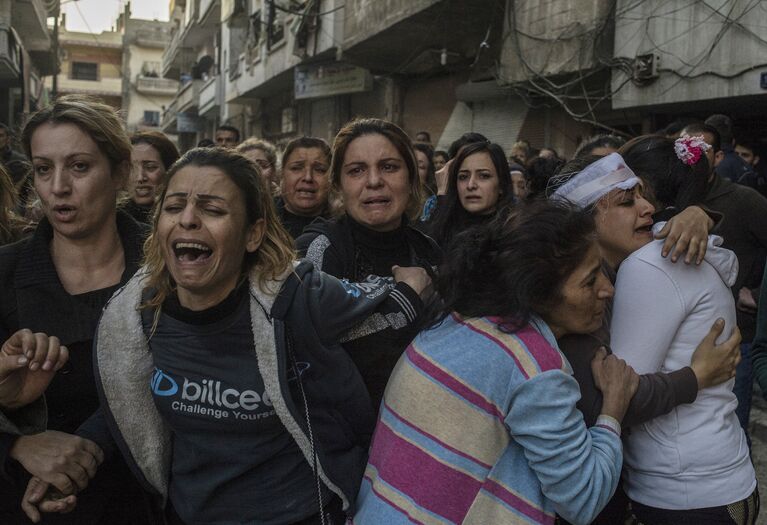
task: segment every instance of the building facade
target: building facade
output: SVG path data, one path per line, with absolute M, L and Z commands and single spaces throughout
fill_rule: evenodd
M 0 0 L 0 121 L 13 127 L 18 127 L 28 114 L 46 101 L 46 94 L 42 80 L 44 76 L 54 74 L 56 63 L 52 49 L 52 31 L 47 25 L 47 18 L 58 12 L 58 2 L 38 0 Z
M 568 157 L 583 139 L 595 133 L 616 133 L 628 136 L 659 129 L 678 114 L 703 118 L 716 109 L 757 127 L 753 108 L 767 106 L 767 28 L 767 11 L 745 0 L 721 0 L 723 7 L 704 13 L 683 0 L 642 2 L 598 0 L 226 0 L 175 0 L 171 1 L 172 39 L 162 59 L 162 73 L 180 81 L 179 90 L 161 119 L 166 132 L 179 132 L 186 146 L 211 135 L 218 124 L 238 126 L 245 136 L 259 136 L 282 145 L 295 136 L 310 135 L 331 139 L 344 123 L 357 116 L 376 116 L 394 121 L 411 134 L 425 130 L 441 150 L 466 131 L 481 132 L 508 150 L 517 139 L 528 139 L 534 147 L 553 147 Z
M 105 31 L 98 33 L 79 32 L 66 30 L 66 18 L 62 15 L 59 33 L 59 44 L 61 64 L 58 79 L 58 94 L 85 94 L 99 99 L 117 109 L 123 109 L 123 87 L 122 62 L 123 52 L 122 33 L 115 31 Z
M 162 60 L 163 52 L 170 42 L 170 23 L 164 22 L 131 18 L 130 4 L 127 4 L 117 20 L 117 31 L 122 34 L 123 51 L 122 58 L 122 101 L 127 130 L 131 132 L 150 130 L 160 130 L 161 113 L 171 104 L 178 90 L 178 80 L 162 78 Z

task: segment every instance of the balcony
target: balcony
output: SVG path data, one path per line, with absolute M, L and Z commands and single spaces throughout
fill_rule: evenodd
M 113 78 L 103 78 L 97 81 L 83 80 L 78 80 L 60 77 L 58 81 L 59 84 L 58 88 L 61 93 L 72 93 L 87 94 L 101 96 L 105 96 L 122 97 L 122 78 L 117 77 Z
M 199 115 L 206 115 L 214 112 L 220 107 L 221 95 L 221 89 L 223 85 L 223 81 L 216 76 L 204 82 L 200 89 L 199 96 Z
M 221 0 L 200 0 L 198 18 L 199 23 L 203 25 L 209 22 L 216 24 L 216 23 L 220 22 L 221 12 Z
M 16 39 L 16 35 L 13 29 L 0 28 L 0 81 L 5 80 L 11 80 L 19 78 L 21 70 L 21 49 Z
M 197 108 L 199 104 L 200 90 L 202 84 L 202 80 L 192 80 L 181 87 L 176 98 L 177 104 L 178 112 L 185 113 Z
M 183 67 L 194 62 L 195 57 L 193 51 L 181 45 L 181 38 L 182 28 L 175 32 L 162 57 L 162 76 L 166 78 L 171 78 L 175 79 L 179 78 Z
M 174 96 L 178 90 L 178 81 L 169 79 L 150 77 L 139 74 L 136 79 L 136 90 L 140 93 L 151 95 Z
M 49 14 L 45 4 L 52 4 L 41 0 L 16 0 L 13 5 L 11 25 L 17 31 L 23 42 L 25 48 L 29 50 L 42 51 L 50 48 L 51 42 L 47 24 L 47 18 Z
M 177 132 L 178 99 L 174 99 L 164 112 L 161 121 L 161 130 L 167 134 L 176 134 Z

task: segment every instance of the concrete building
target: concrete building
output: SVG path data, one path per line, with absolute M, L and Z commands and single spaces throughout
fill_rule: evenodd
M 220 121 L 220 108 L 223 86 L 218 83 L 221 46 L 221 0 L 170 0 L 171 41 L 162 56 L 161 71 L 162 76 L 179 81 L 177 93 L 162 115 L 161 127 L 164 132 L 178 135 L 179 145 L 182 151 L 194 146 L 203 137 L 210 137 Z
M 516 134 L 531 141 L 535 147 L 553 146 L 570 155 L 580 139 L 593 133 L 616 132 L 629 136 L 656 131 L 677 118 L 705 119 L 711 113 L 722 112 L 733 116 L 743 135 L 752 138 L 767 136 L 767 124 L 761 116 L 767 106 L 767 12 L 759 1 L 723 0 L 714 4 L 676 0 L 620 1 L 552 0 L 508 0 L 506 7 L 505 39 L 499 67 L 498 86 L 524 99 L 525 116 Z
M 263 0 L 239 1 L 176 0 L 171 3 L 173 38 L 163 58 L 163 74 L 182 79 L 180 91 L 162 121 L 164 131 L 178 131 L 182 146 L 212 135 L 216 125 L 226 123 L 240 128 L 245 136 L 260 136 L 282 145 L 295 136 L 312 135 L 331 140 L 343 124 L 355 116 L 378 116 L 397 122 L 413 135 L 421 129 L 429 130 L 435 140 L 448 130 L 457 102 L 455 88 L 473 78 L 492 79 L 490 68 L 499 55 L 503 13 L 498 0 L 461 1 L 433 0 L 384 0 L 373 2 L 358 0 L 314 0 L 288 3 Z
M 227 123 L 242 129 L 243 136 L 260 136 L 281 145 L 301 134 L 332 139 L 339 127 L 355 116 L 378 116 L 398 123 L 412 136 L 421 129 L 429 132 L 436 146 L 443 149 L 465 131 L 481 132 L 508 150 L 517 139 L 526 138 L 535 147 L 552 146 L 564 155 L 571 155 L 581 140 L 595 133 L 611 132 L 632 135 L 656 130 L 678 114 L 704 117 L 715 110 L 727 112 L 753 127 L 757 120 L 749 110 L 766 105 L 767 63 L 761 63 L 767 49 L 767 12 L 744 0 L 721 0 L 725 7 L 706 14 L 680 0 L 642 2 L 599 0 L 318 0 L 282 2 L 271 0 L 172 0 L 172 40 L 163 57 L 162 73 L 181 81 L 178 94 L 165 113 L 161 127 L 168 132 L 178 131 L 187 145 L 212 135 L 216 125 Z
M 118 109 L 123 108 L 122 99 L 122 60 L 123 52 L 122 33 L 115 31 L 105 31 L 98 34 L 65 30 L 66 18 L 62 16 L 61 28 L 59 34 L 59 46 L 61 53 L 61 66 L 58 78 L 58 94 L 85 94 L 93 96 Z
M 122 60 L 122 101 L 127 130 L 131 132 L 142 130 L 159 130 L 161 115 L 164 109 L 170 105 L 178 90 L 178 80 L 162 78 L 162 60 L 163 52 L 170 42 L 170 23 L 166 22 L 137 19 L 131 17 L 129 2 L 117 19 L 117 32 L 122 34 L 123 49 Z
M 767 136 L 767 121 L 762 117 L 767 109 L 767 11 L 763 3 L 743 0 L 724 0 L 714 3 L 688 3 L 681 0 L 634 2 L 619 0 L 616 4 L 614 44 L 614 59 L 631 61 L 633 68 L 613 68 L 612 73 L 612 108 L 617 111 L 641 111 L 649 129 L 656 129 L 681 116 L 703 118 L 713 113 L 721 112 L 733 116 L 741 134 L 754 138 Z
M 47 17 L 55 14 L 58 9 L 58 2 L 38 0 L 0 0 L 0 121 L 16 128 L 22 123 L 25 116 L 45 102 L 45 94 L 42 78 L 55 72 L 56 63 L 51 48 L 51 31 L 47 25 Z

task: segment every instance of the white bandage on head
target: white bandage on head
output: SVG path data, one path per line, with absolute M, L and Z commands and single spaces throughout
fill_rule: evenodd
M 567 200 L 583 208 L 587 207 L 595 203 L 609 192 L 617 189 L 622 190 L 629 190 L 640 184 L 640 180 L 626 164 L 623 158 L 617 153 L 612 153 L 589 165 L 556 190 L 551 196 L 552 199 Z

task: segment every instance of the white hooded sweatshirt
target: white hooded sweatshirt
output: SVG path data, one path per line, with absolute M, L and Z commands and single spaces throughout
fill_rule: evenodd
M 725 319 L 725 329 L 718 343 L 730 336 L 736 325 L 735 304 L 730 288 L 737 278 L 738 262 L 734 253 L 721 247 L 722 238 L 710 235 L 704 262 L 700 266 L 675 263 L 661 255 L 662 241 L 653 241 L 635 252 L 622 263 L 618 271 L 611 328 L 611 345 L 613 352 L 633 367 L 638 374 L 673 371 L 690 365 L 692 355 L 717 318 Z M 731 504 L 749 496 L 757 485 L 745 436 L 734 413 L 738 401 L 732 391 L 734 380 L 701 390 L 693 404 L 681 405 L 668 414 L 631 428 L 625 446 L 624 488 L 632 500 L 654 507 L 676 510 L 704 508 Z M 656 234 L 662 226 L 661 222 L 654 227 Z

